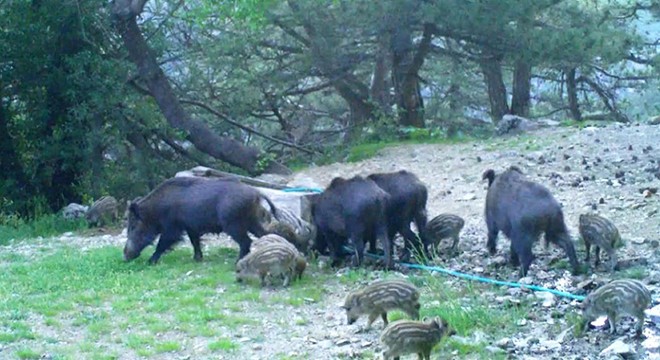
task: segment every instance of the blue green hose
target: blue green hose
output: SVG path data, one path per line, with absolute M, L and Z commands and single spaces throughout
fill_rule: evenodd
M 426 270 L 425 271 L 442 273 L 460 278 L 492 284 L 518 288 L 523 288 L 535 291 L 552 293 L 557 296 L 571 299 L 581 301 L 585 300 L 585 296 L 577 295 L 557 290 L 534 285 L 526 285 L 515 282 L 502 281 L 463 273 L 452 270 L 450 270 L 435 266 L 426 266 L 426 265 L 397 262 L 402 266 L 412 269 Z M 383 257 L 375 254 L 365 253 L 366 256 L 378 259 L 382 259 Z M 346 247 L 344 249 L 353 253 L 350 248 Z

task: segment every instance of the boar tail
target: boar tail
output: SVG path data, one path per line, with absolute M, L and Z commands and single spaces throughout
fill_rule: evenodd
M 271 212 L 275 219 L 279 221 L 283 221 L 282 220 L 280 216 L 279 211 L 272 201 L 265 195 L 261 194 L 260 193 L 260 197 L 264 199 L 268 204 L 271 209 Z

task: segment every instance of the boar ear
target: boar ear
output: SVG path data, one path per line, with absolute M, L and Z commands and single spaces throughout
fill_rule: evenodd
M 140 220 L 141 219 L 140 216 L 138 206 L 135 202 L 131 202 L 129 206 L 129 213 L 133 215 L 136 219 Z

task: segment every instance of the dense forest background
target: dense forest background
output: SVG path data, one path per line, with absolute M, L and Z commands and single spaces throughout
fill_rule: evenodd
M 660 115 L 660 0 L 591 0 L 387 0 L 189 1 L 101 0 L 54 1 L 0 0 L 0 213 L 30 216 L 56 211 L 69 202 L 88 203 L 106 193 L 125 200 L 144 192 L 175 172 L 199 164 L 245 174 L 286 173 L 294 166 L 340 158 L 348 148 L 357 144 L 414 138 L 424 140 L 488 135 L 505 114 L 573 121 L 597 120 L 626 122 L 643 120 Z

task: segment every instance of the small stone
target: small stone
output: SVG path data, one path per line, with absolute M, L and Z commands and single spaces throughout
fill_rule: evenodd
M 343 338 L 335 342 L 335 345 L 338 346 L 343 346 L 349 344 L 350 344 L 351 341 L 349 339 Z
M 637 354 L 633 347 L 625 343 L 621 340 L 617 340 L 606 348 L 600 353 L 600 356 L 606 356 L 612 354 L 617 354 L 625 357 L 628 355 Z
M 649 189 L 645 189 L 647 190 L 644 190 L 643 194 L 642 194 L 644 198 L 648 198 L 652 196 L 653 194 Z
M 522 319 L 518 321 L 517 324 L 519 326 L 523 326 L 527 325 L 528 321 L 526 319 Z
M 546 308 L 548 308 L 554 306 L 555 302 L 555 296 L 551 293 L 543 291 L 541 291 L 534 293 L 537 298 L 542 300 L 542 306 Z
M 577 284 L 576 287 L 577 289 L 590 290 L 595 288 L 597 286 L 596 285 L 592 279 L 587 279 Z
M 517 281 L 521 284 L 525 285 L 529 285 L 533 284 L 533 278 L 531 276 L 527 276 L 522 278 Z
M 495 354 L 501 354 L 505 353 L 505 350 L 501 348 L 489 345 L 484 348 L 489 352 Z
M 599 204 L 605 204 L 605 200 L 602 196 L 599 200 Z
M 571 167 L 567 165 L 566 166 L 565 165 L 563 169 L 565 172 L 569 172 L 571 171 Z
M 539 345 L 543 348 L 550 350 L 555 350 L 561 348 L 561 343 L 557 342 L 559 341 L 551 340 L 544 340 L 539 342 Z
M 519 288 L 510 288 L 505 292 L 511 296 L 520 296 L 523 294 L 523 290 Z
M 252 349 L 255 350 L 261 350 L 263 348 L 262 345 L 257 344 L 253 346 Z
M 630 240 L 633 243 L 640 245 L 645 243 L 646 241 L 646 239 L 642 237 L 631 237 Z
M 511 348 L 513 345 L 513 341 L 509 338 L 503 338 L 499 340 L 494 344 L 499 348 L 504 349 L 506 349 Z
M 482 160 L 482 158 L 478 156 L 477 155 L 476 160 L 477 162 L 481 162 Z
M 475 193 L 468 193 L 470 194 L 466 194 L 462 199 L 464 201 L 469 201 L 477 199 L 477 197 Z

